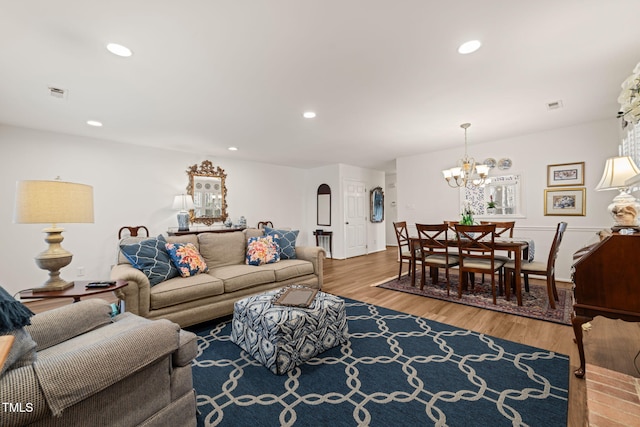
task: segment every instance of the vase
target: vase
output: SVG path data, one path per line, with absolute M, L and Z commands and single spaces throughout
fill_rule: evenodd
M 495 215 L 496 211 L 496 208 L 492 208 L 491 207 L 487 208 L 487 214 L 490 215 Z

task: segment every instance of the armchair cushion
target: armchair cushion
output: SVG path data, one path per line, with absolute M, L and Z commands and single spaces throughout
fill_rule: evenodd
M 36 359 L 36 343 L 28 332 L 23 327 L 2 335 L 14 335 L 14 340 L 6 360 L 0 371 L 0 377 L 8 370 L 18 368 L 32 364 Z
M 38 353 L 38 360 L 34 365 L 38 381 L 54 416 L 61 414 L 63 410 L 101 391 L 145 367 L 164 355 L 168 355 L 176 350 L 179 344 L 179 326 L 167 320 L 151 321 L 126 313 L 113 324 L 95 330 L 72 339 L 62 344 Z
M 164 236 L 159 235 L 155 238 L 145 239 L 137 243 L 126 245 L 120 245 L 121 250 L 125 256 L 134 267 L 144 272 L 149 279 L 151 287 L 161 282 L 179 275 L 178 270 L 173 263 L 166 249 L 166 240 Z

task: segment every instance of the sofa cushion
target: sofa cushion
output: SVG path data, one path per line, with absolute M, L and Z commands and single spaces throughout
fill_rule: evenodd
M 224 293 L 223 281 L 208 274 L 204 273 L 189 277 L 179 277 L 170 279 L 155 286 L 151 289 L 150 298 L 151 309 L 157 309 L 171 306 L 191 301 L 197 300 Z
M 279 246 L 280 253 L 280 257 L 282 260 L 289 259 L 296 259 L 296 253 L 295 248 L 297 237 L 299 233 L 299 230 L 288 230 L 276 229 L 269 227 L 265 227 L 265 236 L 273 236 Z
M 232 265 L 215 268 L 211 268 L 209 274 L 221 279 L 224 283 L 224 293 L 232 292 L 248 288 L 267 283 L 275 282 L 275 274 L 272 269 L 264 268 L 266 266 L 253 266 L 243 264 L 239 265 Z
M 155 238 L 148 238 L 137 243 L 120 245 L 121 250 L 134 267 L 144 272 L 149 279 L 151 286 L 154 286 L 161 282 L 180 275 L 179 272 L 171 260 L 165 246 L 167 242 L 164 236 L 159 235 Z
M 248 239 L 246 257 L 246 264 L 256 266 L 267 264 L 275 263 L 280 260 L 279 249 L 277 244 L 272 236 L 266 236 L 262 237 L 252 237 Z
M 275 275 L 276 281 L 280 282 L 294 278 L 308 275 L 314 273 L 314 268 L 312 263 L 308 261 L 295 259 L 296 260 L 282 260 L 277 263 L 265 265 L 260 268 L 273 270 Z
M 188 277 L 208 271 L 207 265 L 201 256 L 196 246 L 191 243 L 167 243 L 165 246 L 170 257 L 182 277 Z
M 245 234 L 241 231 L 236 232 L 218 233 L 202 233 L 198 234 L 199 248 L 201 254 L 210 269 L 223 266 L 245 263 L 246 241 Z
M 244 232 L 247 239 L 253 237 L 261 237 L 265 235 L 264 231 L 263 229 L 253 228 L 248 228 L 243 231 Z

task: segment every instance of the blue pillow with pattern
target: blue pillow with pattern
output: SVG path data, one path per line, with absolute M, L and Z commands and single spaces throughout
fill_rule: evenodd
M 173 263 L 166 249 L 166 239 L 162 234 L 155 238 L 148 238 L 134 244 L 120 245 L 120 249 L 129 262 L 136 268 L 142 271 L 148 277 L 151 287 L 168 279 L 181 275 Z
M 265 236 L 273 236 L 274 240 L 278 243 L 280 259 L 295 259 L 297 258 L 295 249 L 297 237 L 299 233 L 299 230 L 283 230 L 272 228 L 267 226 L 265 229 Z

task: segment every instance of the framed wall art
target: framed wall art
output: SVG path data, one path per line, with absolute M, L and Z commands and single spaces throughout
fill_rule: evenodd
M 556 164 L 547 166 L 547 187 L 564 186 L 579 186 L 584 185 L 584 170 L 585 162 L 577 162 L 579 163 Z
M 544 216 L 586 216 L 586 192 L 585 188 L 563 188 L 561 189 L 544 189 Z

